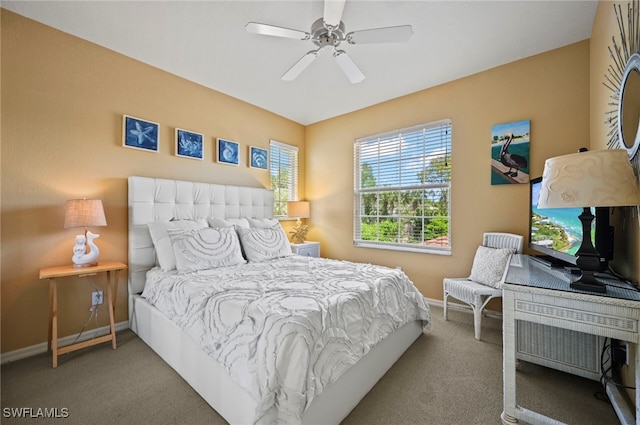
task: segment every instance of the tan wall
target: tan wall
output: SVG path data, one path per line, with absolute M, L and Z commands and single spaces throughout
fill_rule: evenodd
M 612 46 L 612 36 L 619 43 L 621 39 L 612 1 L 600 1 L 592 30 L 590 50 L 590 77 L 591 149 L 607 149 L 609 126 L 605 121 L 608 116 L 606 112 L 611 109 L 610 102 L 611 91 L 604 86 L 603 81 L 608 67 L 614 63 L 610 57 L 608 47 Z M 616 221 L 615 246 L 615 261 L 612 265 L 616 271 L 633 280 L 640 281 L 640 241 L 638 219 L 634 212 L 627 209 L 622 215 L 620 209 L 616 209 L 614 216 Z M 625 366 L 620 370 L 624 383 L 633 387 L 635 378 L 635 352 L 632 348 L 631 353 L 630 366 Z M 620 1 L 614 3 L 621 5 L 626 24 L 627 5 L 631 2 Z M 635 401 L 635 395 L 633 391 L 627 390 L 630 400 Z
M 609 104 L 612 92 L 603 85 L 608 66 L 615 64 L 610 57 L 608 47 L 612 47 L 612 37 L 616 38 L 618 45 L 621 39 L 614 11 L 614 3 L 610 1 L 601 1 L 599 4 L 592 32 L 590 51 L 590 83 L 591 145 L 592 149 L 606 149 L 608 145 L 610 126 L 605 121 L 608 116 L 606 112 L 613 108 Z M 615 246 L 615 261 L 613 265 L 617 271 L 623 275 L 636 281 L 640 281 L 640 241 L 638 221 L 635 211 L 625 209 L 626 214 L 622 214 L 619 210 L 614 212 L 617 219 Z M 631 2 L 614 2 L 621 5 L 624 21 L 626 25 L 627 5 Z
M 376 263 L 394 267 L 401 266 L 426 297 L 442 300 L 442 277 L 467 277 L 477 247 L 484 231 L 505 231 L 526 235 L 528 229 L 529 185 L 490 185 L 490 138 L 492 125 L 524 119 L 531 119 L 531 176 L 541 176 L 545 158 L 577 151 L 580 146 L 589 146 L 589 42 L 585 41 L 513 63 L 316 124 L 306 128 L 307 170 L 307 194 L 312 206 L 309 239 L 321 241 L 323 254 L 335 258 Z M 452 119 L 452 256 L 446 256 L 353 247 L 353 139 L 360 137 L 412 125 L 444 119 Z
M 101 259 L 127 261 L 127 176 L 140 175 L 252 186 L 269 186 L 268 172 L 248 168 L 246 164 L 248 145 L 268 147 L 269 138 L 299 146 L 304 158 L 304 127 L 267 111 L 263 110 L 9 12 L 1 10 L 2 63 L 1 102 L 2 109 L 1 280 L 1 315 L 2 353 L 43 342 L 47 340 L 48 282 L 38 280 L 38 268 L 71 263 L 73 240 L 78 229 L 63 229 L 65 200 L 78 197 L 100 198 L 104 204 L 108 227 L 93 229 L 102 236 L 96 241 L 101 250 Z M 93 286 L 85 279 L 61 279 L 59 326 L 61 336 L 78 333 L 87 319 Z M 122 147 L 122 114 L 145 118 L 160 124 L 160 153 L 151 153 Z M 205 135 L 204 161 L 175 157 L 174 127 L 197 131 Z M 239 168 L 214 162 L 215 137 L 224 137 L 240 143 L 241 155 Z M 127 320 L 126 279 L 121 279 L 115 321 Z M 301 161 L 300 196 L 304 197 L 304 161 Z M 109 321 L 104 307 L 100 314 L 102 327 Z
M 104 201 L 109 227 L 99 229 L 101 258 L 126 261 L 126 177 L 133 174 L 258 186 L 268 186 L 268 174 L 245 167 L 247 145 L 267 146 L 271 138 L 301 147 L 300 196 L 312 201 L 310 240 L 320 240 L 324 256 L 402 267 L 427 297 L 442 299 L 442 276 L 466 276 L 482 232 L 491 230 L 527 233 L 528 185 L 490 186 L 490 131 L 493 124 L 525 119 L 531 119 L 531 175 L 540 176 L 545 158 L 575 151 L 589 141 L 589 41 L 582 42 L 320 123 L 304 127 L 273 114 L 8 12 L 2 9 L 2 179 L 1 243 L 2 247 L 2 353 L 46 341 L 48 305 L 47 283 L 36 278 L 40 267 L 69 263 L 75 230 L 63 228 L 64 202 L 73 197 L 97 197 Z M 405 253 L 352 247 L 353 138 L 444 118 L 453 119 L 453 252 L 451 256 Z M 64 280 L 60 295 L 60 335 L 76 334 L 86 319 L 92 287 L 84 281 Z M 121 114 L 143 117 L 161 124 L 161 148 L 157 155 L 121 147 Z M 196 161 L 173 156 L 173 130 L 177 126 L 205 134 L 205 161 Z M 225 137 L 241 143 L 242 167 L 224 166 L 213 162 L 214 137 Z M 126 285 L 121 281 L 116 321 L 126 320 Z

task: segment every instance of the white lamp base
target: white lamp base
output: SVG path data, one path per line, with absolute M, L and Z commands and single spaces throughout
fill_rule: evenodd
M 97 261 L 100 251 L 93 241 L 101 235 L 95 234 L 87 230 L 86 235 L 76 235 L 75 240 L 75 244 L 73 248 L 73 254 L 72 261 L 75 267 L 87 267 L 97 265 Z M 90 251 L 86 253 L 86 244 L 90 246 Z

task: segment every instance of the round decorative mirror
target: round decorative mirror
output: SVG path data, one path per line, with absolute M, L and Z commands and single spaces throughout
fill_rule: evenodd
M 637 154 L 640 143 L 640 53 L 634 53 L 629 60 L 622 78 L 621 83 L 620 99 L 618 107 L 618 131 L 621 147 L 627 150 L 630 158 L 634 158 Z
M 627 5 L 626 22 L 623 18 L 622 7 L 618 4 L 613 4 L 620 34 L 620 40 L 618 44 L 615 37 L 612 38 L 613 46 L 609 46 L 609 52 L 613 62 L 608 68 L 605 77 L 604 85 L 612 91 L 610 105 L 614 108 L 606 112 L 607 116 L 606 123 L 610 124 L 608 147 L 612 149 L 626 149 L 636 175 L 640 175 L 640 37 L 640 29 L 638 25 L 640 21 L 640 0 L 631 0 Z

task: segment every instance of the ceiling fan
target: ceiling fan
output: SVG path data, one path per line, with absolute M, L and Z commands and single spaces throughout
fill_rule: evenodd
M 344 24 L 341 20 L 346 0 L 325 0 L 323 16 L 313 23 L 309 32 L 286 28 L 262 23 L 250 22 L 245 26 L 248 33 L 303 40 L 310 40 L 318 47 L 302 56 L 281 78 L 286 81 L 295 80 L 319 55 L 322 50 L 331 50 L 334 59 L 353 85 L 363 80 L 365 76 L 355 63 L 345 51 L 337 48 L 343 42 L 355 45 L 373 43 L 408 42 L 413 33 L 411 25 L 406 25 L 376 28 L 357 31 L 347 33 Z

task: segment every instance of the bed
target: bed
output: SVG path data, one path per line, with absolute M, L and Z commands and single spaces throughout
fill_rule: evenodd
M 314 424 L 339 424 L 413 342 L 430 324 L 428 304 L 401 271 L 372 265 L 310 258 L 290 254 L 253 262 L 262 252 L 251 247 L 251 240 L 277 234 L 277 226 L 269 227 L 273 220 L 273 192 L 266 189 L 133 176 L 128 181 L 129 322 L 131 329 L 194 388 L 226 421 L 233 424 L 295 423 Z M 207 225 L 194 230 L 168 230 L 173 245 L 193 234 L 240 236 L 243 259 L 251 256 L 252 260 L 223 264 L 224 267 L 187 269 L 188 273 L 164 270 L 162 257 L 166 252 L 153 233 L 157 222 L 200 222 L 207 219 Z M 319 283 L 319 276 L 328 276 L 327 285 L 337 288 L 340 294 L 325 296 L 342 300 L 340 307 L 330 306 L 325 310 L 310 308 L 308 295 L 299 296 L 303 286 L 312 286 L 314 291 L 326 291 Z M 364 285 L 352 276 L 371 276 L 371 280 L 391 281 L 393 287 L 359 292 L 382 294 L 375 299 L 355 300 L 354 295 L 343 291 L 350 285 L 356 287 Z M 222 310 L 232 312 L 230 317 L 242 317 L 227 327 L 245 329 L 244 334 L 231 336 L 221 325 L 210 325 Z M 396 311 L 380 313 L 374 318 L 353 319 L 353 310 L 369 311 L 365 304 L 378 310 L 383 303 Z M 289 319 L 262 319 L 262 313 L 275 303 L 279 304 L 277 314 L 303 318 L 295 324 Z M 344 323 L 345 331 L 330 325 L 332 334 L 319 341 L 312 340 L 312 334 L 321 334 L 326 323 Z M 252 349 L 241 345 L 251 332 L 257 335 L 271 335 L 266 343 L 247 342 Z M 273 288 L 279 285 L 277 297 L 290 293 L 296 295 L 288 299 L 274 298 L 260 301 L 255 293 L 274 295 Z M 328 365 L 319 366 L 304 376 L 298 374 L 316 364 L 318 357 L 330 358 Z M 234 224 L 235 233 L 213 225 L 211 220 Z M 318 345 L 323 348 L 310 360 L 302 356 Z M 177 254 L 177 268 L 193 265 Z M 183 316 L 197 304 L 204 309 L 191 316 Z M 333 343 L 341 339 L 355 342 L 346 348 Z M 247 324 L 274 323 L 268 330 Z M 391 291 L 404 291 L 400 301 L 393 299 Z M 208 343 L 211 334 L 228 338 Z M 249 230 L 237 222 L 251 219 Z M 336 356 L 343 351 L 349 352 L 345 359 Z M 241 296 L 228 301 L 235 290 Z M 303 317 L 302 310 L 310 310 L 314 313 Z M 278 338 L 280 346 L 270 346 Z M 257 381 L 256 389 L 247 382 Z M 256 350 L 266 354 L 254 357 Z M 287 393 L 291 388 L 302 390 Z

